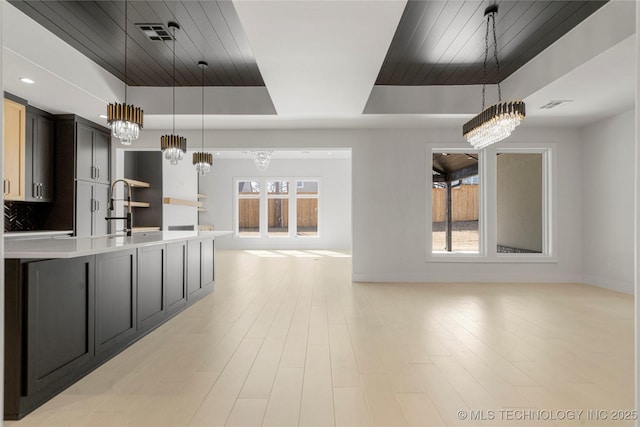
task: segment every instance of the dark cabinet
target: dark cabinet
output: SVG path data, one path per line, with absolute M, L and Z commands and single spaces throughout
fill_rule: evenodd
M 108 221 L 104 218 L 109 215 L 108 207 L 109 201 L 109 186 L 78 180 L 76 181 L 75 232 L 77 236 L 101 235 L 108 234 Z
M 53 382 L 63 380 L 80 365 L 90 360 L 93 355 L 94 277 L 91 257 L 83 257 L 67 260 L 50 260 L 30 263 L 26 265 L 27 305 L 26 390 L 27 394 L 37 393 L 47 388 Z
M 187 299 L 190 301 L 201 296 L 203 291 L 201 277 L 201 242 L 199 241 L 192 240 L 187 242 L 188 247 L 187 250 L 188 255 L 187 260 L 188 260 L 187 265 L 188 265 L 187 272 Z
M 76 125 L 76 148 L 77 152 L 76 175 L 76 179 L 97 182 L 105 184 L 110 184 L 109 173 L 110 135 L 104 131 L 79 121 Z
M 193 240 L 188 242 L 188 260 L 187 283 L 187 299 L 190 301 L 194 299 L 199 298 L 204 294 L 213 289 L 215 276 L 214 271 L 214 239 L 198 241 Z
M 137 285 L 138 294 L 137 297 L 137 307 L 138 331 L 144 331 L 162 322 L 167 315 L 166 304 L 166 292 L 165 255 L 166 249 L 165 245 L 138 248 Z
M 4 419 L 18 419 L 73 383 L 83 374 L 89 371 L 94 352 L 94 296 L 95 288 L 93 256 L 75 258 L 25 262 L 19 259 L 6 259 L 4 283 L 5 310 L 4 383 Z
M 5 310 L 4 383 L 4 419 L 18 419 L 24 416 L 159 325 L 213 289 L 215 273 L 214 268 L 214 239 L 175 242 L 75 258 L 43 260 L 6 259 L 4 283 Z
M 56 195 L 45 226 L 51 229 L 73 229 L 77 236 L 108 234 L 110 225 L 104 218 L 108 213 L 108 204 L 110 176 L 110 133 L 108 129 L 74 115 L 56 116 L 55 180 L 56 184 Z
M 166 272 L 167 304 L 167 310 L 169 315 L 181 310 L 186 305 L 186 293 L 187 289 L 186 285 L 187 271 L 187 246 L 186 242 L 179 242 L 167 244 L 166 257 Z
M 95 331 L 95 344 L 96 354 L 107 352 L 115 352 L 126 346 L 128 340 L 136 331 L 136 311 L 137 303 L 136 280 L 136 249 L 96 255 L 95 263 L 96 275 L 96 308 Z
M 55 124 L 54 117 L 50 114 L 30 106 L 28 106 L 26 112 L 26 178 L 25 182 L 26 192 L 25 200 L 33 202 L 49 202 L 53 199 L 54 191 L 53 163 L 54 155 L 55 133 Z

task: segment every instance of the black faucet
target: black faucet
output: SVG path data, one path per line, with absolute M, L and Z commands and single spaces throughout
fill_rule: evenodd
M 127 187 L 128 192 L 127 197 L 128 210 L 125 217 L 105 217 L 105 220 L 126 220 L 126 227 L 125 229 L 127 237 L 132 235 L 132 220 L 131 197 L 131 188 L 130 183 L 123 179 L 118 179 L 113 182 L 111 189 L 109 206 L 109 210 L 113 211 L 115 209 L 114 202 L 114 192 L 115 184 L 119 182 L 123 182 Z

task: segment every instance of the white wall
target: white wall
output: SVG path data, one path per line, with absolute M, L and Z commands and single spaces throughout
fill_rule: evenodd
M 163 178 L 163 198 L 173 198 L 193 201 L 197 201 L 197 194 L 198 176 L 192 162 L 192 153 L 188 152 L 180 162 L 176 165 L 171 165 L 169 161 L 163 158 L 162 162 Z M 168 230 L 168 226 L 176 226 L 189 225 L 194 226 L 198 224 L 198 213 L 196 207 L 170 204 L 163 204 L 163 230 Z
M 351 249 L 351 159 L 333 159 L 295 160 L 273 159 L 265 172 L 258 172 L 251 159 L 229 159 L 215 158 L 211 173 L 200 179 L 200 192 L 208 196 L 204 201 L 207 211 L 200 214 L 200 224 L 213 224 L 217 230 L 233 230 L 235 214 L 234 178 L 286 177 L 319 178 L 320 182 L 319 207 L 319 234 L 318 238 L 306 237 L 257 239 L 236 237 L 220 239 L 216 242 L 219 248 L 277 248 L 300 249 L 304 248 L 327 249 Z
M 634 152 L 635 136 L 635 111 L 631 110 L 620 115 L 593 124 L 583 129 L 581 138 L 583 150 L 582 165 L 583 199 L 583 282 L 627 293 L 633 293 L 634 267 L 634 184 L 634 157 L 630 154 Z
M 428 144 L 436 144 L 442 148 L 465 148 L 469 145 L 462 140 L 460 129 L 346 129 L 320 130 L 226 130 L 206 131 L 206 141 L 214 141 L 208 148 L 291 148 L 352 148 L 352 246 L 354 279 L 368 281 L 456 281 L 579 282 L 582 278 L 582 215 L 581 150 L 579 130 L 532 127 L 525 122 L 502 147 L 518 146 L 524 143 L 557 143 L 557 152 L 553 154 L 558 163 L 557 190 L 557 261 L 546 263 L 494 262 L 488 263 L 425 262 L 426 253 L 427 213 L 431 208 L 427 203 L 427 178 L 426 161 Z M 140 141 L 136 143 L 136 149 L 157 148 L 162 131 L 145 130 Z M 199 131 L 180 132 L 191 140 L 199 140 Z M 218 229 L 223 228 L 221 224 L 214 224 Z

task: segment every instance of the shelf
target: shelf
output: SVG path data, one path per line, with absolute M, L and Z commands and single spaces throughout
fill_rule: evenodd
M 207 210 L 206 208 L 200 207 L 196 210 L 199 212 L 206 212 Z
M 198 201 L 179 199 L 175 198 L 165 197 L 163 200 L 164 204 L 181 205 L 201 208 L 203 205 L 203 203 Z
M 132 230 L 133 233 L 150 232 L 154 231 L 158 231 L 162 228 L 160 227 L 133 227 Z
M 124 178 L 124 182 L 125 180 L 130 186 L 135 187 L 149 188 L 150 187 L 150 183 L 145 182 L 127 178 Z
M 206 195 L 202 194 L 197 194 L 197 198 L 202 199 L 206 199 L 207 197 Z
M 198 231 L 212 231 L 214 230 L 213 225 L 209 225 L 203 224 L 202 225 L 198 225 L 197 228 Z
M 150 203 L 145 202 L 141 202 L 133 201 L 131 202 L 123 201 L 124 206 L 129 206 L 130 203 L 131 207 L 146 207 L 146 208 L 150 207 Z

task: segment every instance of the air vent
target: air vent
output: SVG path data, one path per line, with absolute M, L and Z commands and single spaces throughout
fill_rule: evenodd
M 169 33 L 163 24 L 156 24 L 138 23 L 134 25 L 144 33 L 146 37 L 153 41 L 169 41 L 173 40 L 171 33 Z
M 566 103 L 573 102 L 573 100 L 551 100 L 546 104 L 538 108 L 541 109 L 550 109 L 555 108 Z

